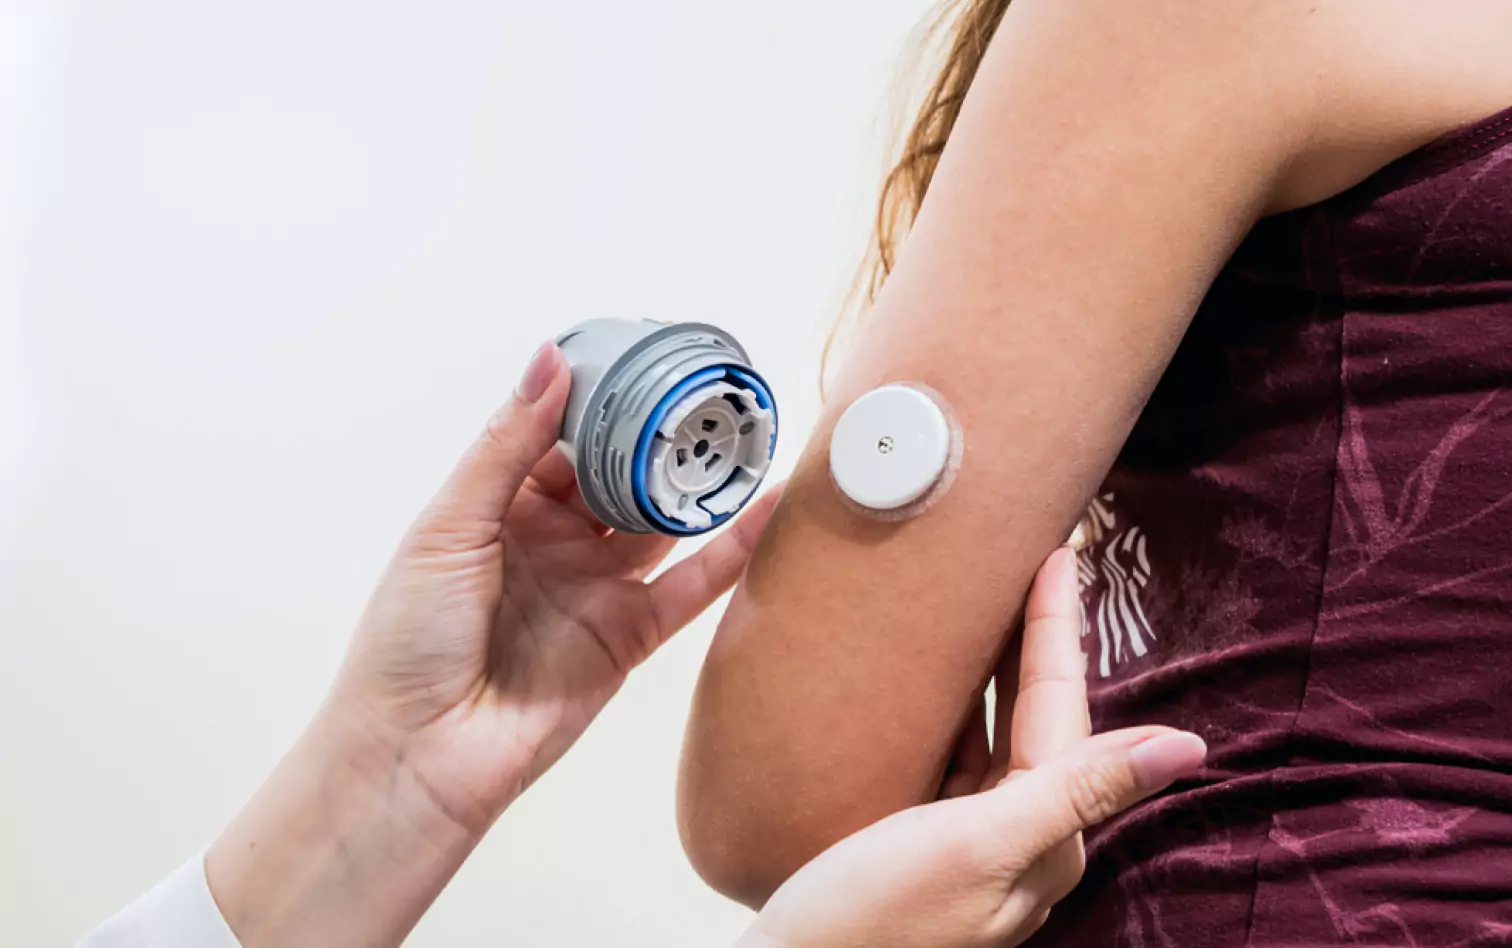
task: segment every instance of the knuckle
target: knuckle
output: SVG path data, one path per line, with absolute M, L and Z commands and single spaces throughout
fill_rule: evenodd
M 1079 693 L 1085 690 L 1085 679 L 1063 671 L 1031 670 L 1025 669 L 1020 676 L 1019 689 L 1021 694 L 1036 688 L 1043 687 L 1068 690 L 1074 693 Z
M 963 827 L 952 827 L 943 832 L 936 828 L 932 835 L 931 850 L 942 864 L 969 869 L 993 879 L 1004 864 L 1003 854 L 990 835 L 971 831 Z
M 1078 822 L 1085 826 L 1094 826 L 1114 815 L 1121 809 L 1122 788 L 1125 783 L 1119 765 L 1106 760 L 1093 759 L 1081 763 L 1074 767 L 1065 783 L 1066 802 L 1073 812 Z
M 515 414 L 512 404 L 499 409 L 490 417 L 485 428 L 485 436 L 489 443 L 499 448 L 507 448 L 511 446 L 514 440 L 511 436 L 512 421 Z

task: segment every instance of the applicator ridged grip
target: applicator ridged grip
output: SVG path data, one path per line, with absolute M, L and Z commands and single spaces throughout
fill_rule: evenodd
M 626 532 L 691 536 L 710 531 L 730 519 L 753 496 L 769 468 L 777 437 L 777 413 L 772 395 L 739 343 L 725 331 L 705 324 L 602 319 L 586 322 L 561 335 L 557 341 L 571 368 L 572 385 L 561 435 L 561 449 L 572 460 L 586 505 L 604 524 Z

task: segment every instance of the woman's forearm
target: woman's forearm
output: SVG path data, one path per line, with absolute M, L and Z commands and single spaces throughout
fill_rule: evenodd
M 322 712 L 207 854 L 205 864 L 210 889 L 228 923 L 245 948 L 351 945 L 376 946 L 399 945 L 476 845 L 479 835 L 445 816 L 404 763 L 403 754 L 366 729 L 354 715 L 330 707 Z

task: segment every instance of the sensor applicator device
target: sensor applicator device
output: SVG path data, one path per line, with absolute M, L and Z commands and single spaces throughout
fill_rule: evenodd
M 733 337 L 717 327 L 695 323 L 669 324 L 646 320 L 599 319 L 581 323 L 556 339 L 570 367 L 572 382 L 559 446 L 573 464 L 586 506 L 605 524 L 619 531 L 687 537 L 705 533 L 728 521 L 753 497 L 770 466 L 777 438 L 777 410 L 769 387 L 751 365 L 747 353 Z
M 916 516 L 945 494 L 958 469 L 963 449 L 960 428 L 940 394 L 925 386 L 909 383 L 884 385 L 861 396 L 840 416 L 831 438 L 829 456 L 831 476 L 839 491 L 856 511 L 874 519 L 901 520 Z

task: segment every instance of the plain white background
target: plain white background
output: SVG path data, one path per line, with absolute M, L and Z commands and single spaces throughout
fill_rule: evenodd
M 745 341 L 785 409 L 780 462 L 790 465 L 817 408 L 817 349 L 866 235 L 889 79 L 926 0 L 590 3 L 78 1 L 6 0 L 0 7 L 0 814 L 0 944 L 65 945 L 207 843 L 257 785 L 321 697 L 357 613 L 396 539 L 543 339 L 582 317 L 619 316 L 716 321 Z M 412 945 L 721 945 L 737 936 L 747 916 L 705 889 L 684 863 L 672 821 L 675 765 L 688 699 L 718 612 L 709 614 L 640 671 L 576 750 L 507 815 L 412 938 Z

